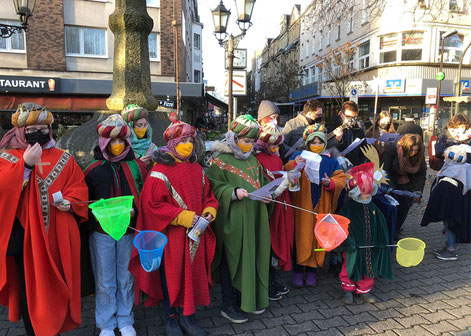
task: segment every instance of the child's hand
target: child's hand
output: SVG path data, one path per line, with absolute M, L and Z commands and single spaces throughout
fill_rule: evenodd
M 191 225 L 191 227 L 195 227 L 194 226 L 198 220 L 199 218 L 199 216 L 198 215 L 194 215 Z
M 298 165 L 306 162 L 306 159 L 305 159 L 298 155 L 295 159 L 296 164 Z
M 54 204 L 53 202 L 53 204 L 59 211 L 66 212 L 70 211 L 71 208 L 70 201 L 65 199 L 62 202 Z
M 213 220 L 213 216 L 208 212 L 202 215 L 202 217 L 206 220 L 210 222 Z
M 242 200 L 244 198 L 248 197 L 248 193 L 245 189 L 239 188 L 236 191 L 236 195 L 238 199 L 238 200 Z
M 324 186 L 325 187 L 329 187 L 330 183 L 330 179 L 326 173 L 324 173 L 324 176 L 321 181 Z

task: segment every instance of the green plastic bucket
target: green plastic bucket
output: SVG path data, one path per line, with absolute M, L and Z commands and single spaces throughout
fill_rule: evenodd
M 106 199 L 102 199 L 89 205 L 89 207 L 104 231 L 117 241 L 119 241 L 126 232 L 129 225 L 134 196 L 122 196 Z

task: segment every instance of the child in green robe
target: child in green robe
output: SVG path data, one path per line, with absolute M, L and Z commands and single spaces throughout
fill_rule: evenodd
M 268 285 L 270 254 L 270 243 L 269 216 L 267 205 L 262 202 L 248 198 L 248 193 L 252 192 L 269 182 L 263 173 L 263 169 L 253 154 L 253 144 L 259 136 L 259 124 L 249 115 L 243 115 L 233 121 L 224 141 L 215 143 L 212 148 L 213 156 L 213 162 L 207 173 L 213 191 L 219 203 L 218 215 L 214 223 L 214 228 L 216 235 L 216 251 L 212 265 L 213 277 L 220 280 L 223 294 L 223 306 L 220 314 L 234 323 L 243 323 L 248 321 L 245 312 L 258 314 L 263 312 L 268 305 Z

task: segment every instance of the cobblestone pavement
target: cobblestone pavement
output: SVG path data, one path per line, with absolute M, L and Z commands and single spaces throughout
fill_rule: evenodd
M 238 325 L 232 324 L 221 316 L 219 310 L 221 299 L 219 286 L 215 286 L 212 291 L 212 302 L 210 306 L 198 309 L 196 316 L 200 325 L 206 328 L 211 335 L 255 335 L 259 336 L 298 335 L 389 335 L 393 336 L 460 335 L 471 335 L 471 244 L 459 245 L 459 260 L 450 262 L 440 261 L 433 256 L 432 249 L 442 247 L 445 239 L 441 223 L 432 224 L 425 228 L 419 226 L 426 203 L 414 205 L 404 226 L 404 237 L 419 237 L 427 244 L 425 258 L 418 267 L 403 268 L 394 261 L 394 281 L 376 279 L 373 293 L 380 301 L 374 304 L 363 303 L 361 299 L 355 297 L 355 305 L 345 306 L 341 303 L 342 293 L 338 279 L 323 269 L 318 273 L 318 286 L 314 288 L 293 289 L 279 301 L 271 302 L 269 307 L 262 315 L 252 315 L 248 323 Z M 145 308 L 139 305 L 135 310 L 135 327 L 139 336 L 162 335 L 164 331 L 160 308 Z M 99 334 L 94 325 L 94 305 L 93 296 L 83 300 L 82 313 L 82 325 L 76 330 L 63 334 L 67 336 L 91 336 Z M 25 335 L 21 322 L 15 324 L 8 321 L 6 308 L 0 310 L 0 336 Z M 290 273 L 279 272 L 286 285 L 290 285 Z M 430 183 L 427 183 L 423 201 L 427 202 Z

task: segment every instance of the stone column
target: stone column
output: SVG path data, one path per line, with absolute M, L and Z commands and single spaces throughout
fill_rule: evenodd
M 120 111 L 129 104 L 133 103 L 145 107 L 151 111 L 157 108 L 158 103 L 151 91 L 150 67 L 148 43 L 148 36 L 152 29 L 153 25 L 153 19 L 147 14 L 146 0 L 116 0 L 115 5 L 115 11 L 109 16 L 109 26 L 114 35 L 114 58 L 113 81 L 112 95 L 106 101 L 109 110 L 116 111 Z

